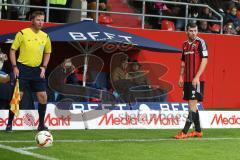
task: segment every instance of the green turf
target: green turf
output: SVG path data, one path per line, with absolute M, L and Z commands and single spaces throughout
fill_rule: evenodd
M 172 140 L 172 137 L 178 130 L 72 130 L 52 131 L 54 139 L 54 146 L 47 148 L 43 148 L 28 150 L 30 152 L 48 156 L 64 160 L 64 159 L 95 160 L 154 160 L 158 159 L 181 160 L 181 159 L 188 160 L 208 159 L 215 160 L 224 160 L 228 159 L 235 160 L 239 159 L 238 148 L 240 144 L 240 129 L 204 129 L 204 137 L 202 140 L 197 138 L 188 140 Z M 35 131 L 15 131 L 12 133 L 8 134 L 2 131 L 0 134 L 0 141 L 13 140 L 33 140 L 36 133 Z M 10 151 L 4 149 L 0 149 L 0 159 L 22 159 L 26 160 L 35 158 Z M 35 142 L 19 143 L 0 142 L 0 144 L 18 148 L 35 146 Z M 87 141 L 79 142 L 78 140 L 132 140 L 130 139 L 141 140 L 154 140 L 152 141 L 134 141 L 126 141 L 122 142 L 118 141 L 111 142 L 93 141 Z M 221 140 L 217 139 L 213 140 L 207 140 L 204 138 L 225 138 L 237 138 L 235 139 Z M 76 140 L 75 142 L 60 142 L 57 140 Z M 165 139 L 163 140 L 156 140 L 158 139 Z

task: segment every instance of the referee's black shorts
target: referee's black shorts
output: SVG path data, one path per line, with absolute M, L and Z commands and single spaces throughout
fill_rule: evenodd
M 183 99 L 186 100 L 198 100 L 199 102 L 203 101 L 204 91 L 204 82 L 202 81 L 200 81 L 200 84 L 194 87 L 192 84 L 192 82 L 184 82 L 183 95 Z
M 40 67 L 31 67 L 24 65 L 20 63 L 17 63 L 17 67 L 18 67 L 20 73 L 19 74 L 19 85 L 20 91 L 24 92 L 27 89 L 31 89 L 32 92 L 39 92 L 46 91 L 46 82 L 45 78 L 41 78 L 40 75 L 41 71 Z

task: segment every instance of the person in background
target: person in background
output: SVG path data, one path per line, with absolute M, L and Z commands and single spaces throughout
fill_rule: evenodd
M 129 90 L 132 85 L 132 83 L 128 73 L 129 66 L 128 63 L 128 58 L 124 56 L 118 58 L 118 61 L 112 72 L 111 74 L 110 72 L 111 78 L 111 80 L 112 86 L 114 90 L 120 97 L 124 102 L 129 103 L 131 98 L 130 92 Z
M 130 90 L 132 93 L 131 89 L 133 89 L 132 97 L 132 101 L 137 100 L 137 101 L 150 102 L 162 102 L 166 101 L 167 96 L 165 91 L 163 89 L 159 88 L 160 86 L 157 88 L 152 86 L 151 83 L 144 70 L 142 70 L 142 66 L 137 60 L 133 60 L 131 61 L 130 62 L 130 68 L 128 73 L 129 75 L 130 80 L 131 79 L 133 87 L 132 85 L 130 89 Z M 137 95 L 140 97 L 136 97 L 134 94 L 134 92 L 141 95 Z
M 0 50 L 0 92 L 1 90 L 0 99 L 0 109 L 9 109 L 9 105 L 11 98 L 13 90 L 13 84 L 12 86 L 10 80 L 10 76 L 11 75 L 7 74 L 5 67 L 5 63 L 6 65 L 5 61 L 7 61 L 7 55 L 1 52 L 1 47 Z
M 207 33 L 211 33 L 211 30 L 209 28 L 208 21 L 198 21 L 198 27 L 199 27 L 198 31 L 200 32 Z
M 99 9 L 105 11 L 111 11 L 111 5 L 108 4 L 107 0 L 99 0 Z M 87 8 L 90 10 L 96 10 L 97 5 L 96 0 L 87 0 L 88 6 Z M 88 17 L 89 17 L 95 20 L 96 18 L 96 12 L 88 12 Z
M 10 78 L 10 76 L 3 71 L 4 67 L 4 63 L 7 59 L 8 61 L 8 58 L 6 54 L 2 53 L 1 48 L 0 49 L 0 83 L 5 83 L 9 82 Z
M 237 32 L 234 25 L 232 21 L 227 22 L 224 26 L 223 31 L 224 34 L 233 35 L 237 35 Z

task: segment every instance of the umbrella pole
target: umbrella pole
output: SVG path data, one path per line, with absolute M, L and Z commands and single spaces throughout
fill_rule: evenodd
M 88 66 L 88 55 L 86 54 L 84 61 L 84 65 L 83 78 L 83 87 L 87 86 L 86 85 L 86 78 Z

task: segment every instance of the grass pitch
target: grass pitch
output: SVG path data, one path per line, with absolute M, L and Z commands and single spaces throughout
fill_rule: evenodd
M 42 159 L 51 160 L 98 160 L 164 160 L 168 159 L 175 160 L 196 160 L 200 159 L 223 160 L 229 159 L 234 160 L 239 159 L 240 131 L 239 129 L 204 129 L 204 138 L 194 138 L 183 140 L 174 140 L 172 137 L 179 131 L 175 130 L 59 130 L 51 131 L 54 138 L 54 143 L 52 147 L 46 148 L 37 148 L 34 139 L 37 132 L 35 131 L 15 131 L 11 133 L 0 132 L 0 160 L 7 160 L 13 159 L 26 160 Z

